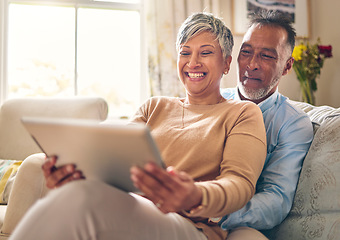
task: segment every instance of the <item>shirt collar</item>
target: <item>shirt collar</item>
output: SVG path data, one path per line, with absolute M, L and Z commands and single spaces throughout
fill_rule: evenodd
M 241 100 L 240 94 L 238 88 L 239 87 L 236 87 L 236 91 L 234 96 L 234 100 Z

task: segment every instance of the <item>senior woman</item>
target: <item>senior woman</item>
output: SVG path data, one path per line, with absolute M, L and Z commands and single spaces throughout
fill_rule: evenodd
M 266 153 L 265 131 L 261 112 L 257 106 L 250 102 L 240 102 L 224 99 L 220 94 L 220 78 L 229 71 L 233 41 L 232 34 L 220 19 L 205 13 L 197 13 L 187 18 L 179 30 L 177 41 L 178 59 L 177 66 L 179 78 L 186 90 L 186 98 L 166 97 L 154 97 L 146 101 L 139 109 L 131 122 L 141 122 L 148 125 L 168 168 L 164 170 L 151 163 L 146 164 L 143 168 L 133 167 L 131 171 L 131 178 L 136 186 L 143 192 L 143 196 L 132 193 L 126 193 L 104 183 L 87 180 L 75 180 L 85 178 L 78 169 L 71 165 L 55 168 L 56 157 L 50 159 L 42 166 L 48 188 L 57 188 L 33 206 L 16 228 L 10 239 L 36 240 L 41 239 L 125 239 L 164 240 L 205 239 L 225 239 L 227 235 L 217 224 L 220 217 L 239 209 L 247 203 L 255 192 L 255 186 L 262 169 Z

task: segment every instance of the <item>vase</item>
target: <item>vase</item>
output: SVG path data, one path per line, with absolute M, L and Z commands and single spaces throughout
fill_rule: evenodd
M 302 101 L 310 104 L 315 105 L 315 101 L 314 92 L 312 88 L 312 81 L 315 81 L 315 79 L 309 80 L 311 79 L 305 79 L 304 81 L 300 81 L 301 95 Z

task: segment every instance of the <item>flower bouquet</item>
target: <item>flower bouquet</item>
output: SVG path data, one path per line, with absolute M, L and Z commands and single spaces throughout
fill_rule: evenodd
M 302 94 L 302 101 L 315 105 L 314 93 L 317 89 L 317 85 L 316 78 L 320 75 L 321 69 L 323 66 L 325 58 L 329 58 L 332 57 L 332 45 L 325 46 L 320 44 L 320 39 L 318 39 L 316 44 L 311 44 L 307 41 L 302 41 L 299 45 L 295 46 L 292 56 L 294 59 L 293 68 L 295 72 L 300 83 Z

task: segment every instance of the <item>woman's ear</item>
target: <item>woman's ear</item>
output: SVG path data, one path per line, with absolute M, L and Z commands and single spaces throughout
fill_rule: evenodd
M 227 75 L 230 69 L 230 67 L 232 60 L 232 56 L 228 56 L 225 60 L 225 64 L 223 73 L 226 75 L 226 73 Z
M 286 62 L 282 75 L 283 76 L 287 74 L 290 70 L 292 67 L 294 62 L 294 58 L 292 57 L 290 57 Z

